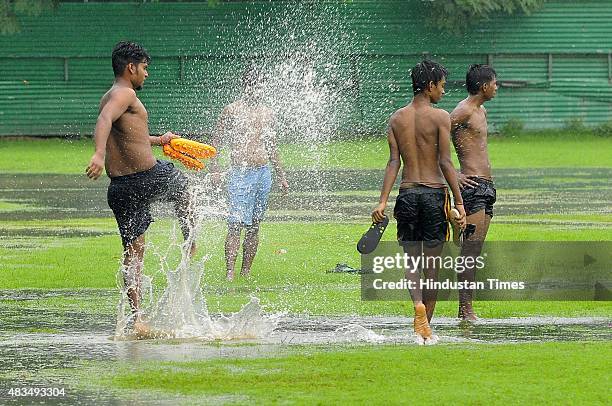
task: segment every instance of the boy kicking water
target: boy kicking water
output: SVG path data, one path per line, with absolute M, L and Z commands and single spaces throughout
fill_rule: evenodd
M 140 311 L 140 295 L 145 246 L 145 232 L 153 221 L 150 211 L 150 203 L 160 200 L 172 202 L 185 240 L 189 242 L 189 252 L 192 257 L 196 248 L 190 233 L 194 223 L 193 207 L 188 178 L 170 162 L 157 160 L 153 154 L 151 145 L 165 145 L 178 136 L 170 132 L 158 137 L 149 135 L 147 110 L 137 96 L 136 91 L 141 90 L 148 75 L 149 55 L 143 47 L 133 42 L 118 42 L 113 50 L 112 63 L 115 79 L 113 85 L 101 98 L 98 117 L 94 133 L 95 151 L 86 169 L 87 176 L 94 180 L 100 177 L 104 169 L 111 180 L 108 188 L 107 199 L 117 222 L 123 245 L 123 276 L 131 309 L 135 316 L 134 328 L 137 334 L 146 334 L 148 330 Z

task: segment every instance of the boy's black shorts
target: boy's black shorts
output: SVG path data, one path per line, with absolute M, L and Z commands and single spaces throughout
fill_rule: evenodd
M 188 237 L 189 229 L 186 219 L 188 207 L 190 200 L 188 188 L 188 179 L 186 175 L 174 167 L 170 162 L 158 160 L 155 166 L 149 170 L 112 178 L 107 192 L 107 203 L 115 215 L 124 248 L 145 232 L 153 221 L 150 211 L 150 204 L 155 201 L 168 201 L 172 202 L 179 220 L 184 237 Z
M 433 188 L 425 186 L 417 186 L 412 188 L 400 189 L 394 209 L 394 216 L 397 221 L 397 239 L 402 243 L 423 241 L 427 247 L 434 247 L 449 240 L 450 234 L 448 222 L 448 212 L 450 208 L 450 200 L 446 188 Z
M 466 187 L 461 190 L 461 193 L 466 213 L 466 215 L 471 215 L 479 211 L 484 209 L 486 214 L 493 218 L 493 205 L 496 200 L 496 190 L 493 182 L 487 179 L 481 178 L 471 178 L 478 183 L 478 186 L 472 187 Z

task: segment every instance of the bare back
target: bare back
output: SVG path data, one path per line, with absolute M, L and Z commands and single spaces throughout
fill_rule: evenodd
M 222 129 L 222 142 L 230 146 L 231 153 L 231 165 L 236 166 L 258 167 L 267 164 L 269 160 L 268 144 L 273 143 L 274 119 L 272 111 L 267 107 L 260 105 L 249 105 L 239 100 L 227 106 L 223 111 L 218 128 Z
M 128 105 L 123 112 L 112 124 L 106 147 L 105 168 L 109 177 L 116 177 L 143 171 L 150 169 L 155 165 L 156 161 L 151 148 L 148 125 L 148 114 L 144 106 L 135 94 L 134 90 L 122 86 L 114 85 L 102 98 L 100 104 L 100 115 L 108 107 L 119 105 Z
M 451 114 L 452 127 L 451 131 L 453 143 L 457 153 L 460 164 L 461 172 L 466 175 L 472 175 L 488 179 L 492 179 L 491 167 L 488 152 L 488 136 L 486 110 L 482 105 L 478 105 L 469 102 L 469 99 L 465 99 L 457 105 Z
M 410 103 L 409 105 L 396 111 L 392 117 L 389 124 L 394 134 L 403 164 L 402 177 L 400 188 L 405 188 L 419 184 L 431 187 L 440 188 L 445 187 L 445 180 L 439 165 L 439 130 L 443 123 L 441 117 L 441 110 L 428 106 L 421 106 Z

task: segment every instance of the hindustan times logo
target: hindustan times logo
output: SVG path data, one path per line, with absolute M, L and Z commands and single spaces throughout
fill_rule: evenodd
M 522 290 L 526 287 L 524 281 L 504 281 L 497 279 L 487 279 L 487 283 L 480 281 L 470 282 L 472 281 L 453 281 L 449 280 L 439 281 L 435 281 L 427 279 L 416 281 L 405 279 L 401 279 L 397 281 L 384 281 L 381 279 L 374 279 L 371 286 L 376 290 L 415 290 L 417 286 L 421 289 L 430 289 L 434 290 L 441 289 L 452 289 L 456 290 L 467 289 L 483 290 L 487 289 L 494 290 Z
M 457 273 L 462 273 L 467 269 L 475 269 L 479 270 L 485 268 L 485 256 L 479 256 L 475 257 L 471 256 L 426 256 L 422 254 L 419 256 L 412 256 L 405 253 L 404 254 L 396 253 L 395 256 L 377 256 L 373 258 L 372 269 L 373 273 L 381 273 L 389 269 L 402 269 L 414 273 L 423 268 L 432 268 L 439 269 L 453 270 Z

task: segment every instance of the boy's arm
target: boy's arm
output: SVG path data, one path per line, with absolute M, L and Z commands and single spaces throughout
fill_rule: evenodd
M 463 202 L 458 183 L 457 175 L 450 156 L 450 135 L 451 123 L 450 116 L 445 112 L 441 112 L 441 122 L 438 131 L 439 159 L 439 166 L 452 192 L 455 204 L 455 209 L 456 207 L 462 217 L 457 221 L 461 228 L 465 228 L 465 211 L 463 206 Z
M 100 177 L 104 168 L 106 149 L 106 145 L 112 126 L 113 122 L 117 120 L 128 108 L 136 100 L 136 94 L 134 89 L 117 89 L 110 95 L 110 99 L 105 105 L 100 112 L 97 120 L 94 132 L 95 151 L 85 172 L 89 178 L 95 180 Z
M 462 129 L 468 128 L 469 124 L 469 119 L 470 117 L 469 113 L 464 106 L 457 106 L 450 114 L 451 126 L 451 130 L 452 140 L 456 148 L 458 139 L 458 138 Z
M 459 158 L 462 154 L 462 149 L 463 147 L 461 138 L 463 131 L 466 131 L 469 126 L 470 113 L 463 107 L 458 107 L 450 113 L 451 124 L 451 134 L 453 145 Z M 478 186 L 477 182 L 468 176 L 464 175 L 460 170 L 456 170 L 457 177 L 460 188 L 469 188 Z
M 386 166 L 384 178 L 380 196 L 379 203 L 372 213 L 372 220 L 377 223 L 383 221 L 385 215 L 384 212 L 390 194 L 397 177 L 401 164 L 399 150 L 395 136 L 391 125 L 389 125 L 387 132 L 388 143 L 390 154 L 388 162 Z

